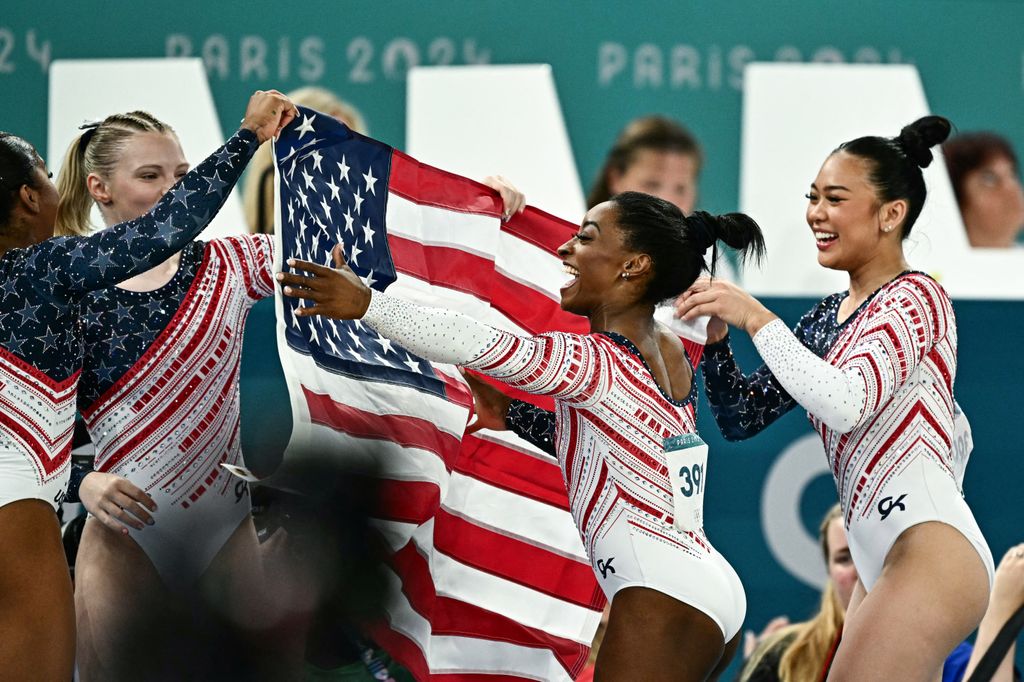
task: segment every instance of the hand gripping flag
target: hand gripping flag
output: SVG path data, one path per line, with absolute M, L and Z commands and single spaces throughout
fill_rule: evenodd
M 570 680 L 583 669 L 604 602 L 569 512 L 563 480 L 556 462 L 508 432 L 485 432 L 463 437 L 472 406 L 472 396 L 455 367 L 428 363 L 360 323 L 292 315 L 301 302 L 277 296 L 279 348 L 291 398 L 294 429 L 288 452 L 299 450 L 373 460 L 381 473 L 381 501 L 372 515 L 391 552 L 387 565 L 391 591 L 386 618 L 371 634 L 420 680 Z M 493 326 L 526 335 L 555 330 L 587 333 L 586 321 L 559 309 L 557 292 L 565 277 L 555 250 L 575 232 L 575 226 L 531 207 L 503 224 L 501 200 L 494 191 L 478 183 L 423 164 L 316 111 L 305 109 L 276 143 L 277 234 L 280 261 L 293 257 L 332 266 L 332 246 L 341 242 L 350 267 L 372 287 L 424 304 L 457 310 Z M 700 357 L 701 343 L 686 341 L 692 358 Z

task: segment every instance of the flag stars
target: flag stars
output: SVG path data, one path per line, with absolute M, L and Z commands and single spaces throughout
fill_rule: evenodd
M 327 202 L 326 198 L 321 198 L 321 207 L 324 212 L 327 223 L 331 221 L 331 207 Z M 326 229 L 326 225 L 322 227 Z
M 313 165 L 314 169 L 318 172 L 322 172 L 321 165 L 322 159 L 322 155 L 319 151 L 315 150 L 310 153 L 310 158 L 314 159 L 313 160 Z
M 341 161 L 337 163 L 340 172 L 339 181 L 343 179 L 344 181 L 349 182 L 348 174 L 351 167 L 347 165 L 345 156 L 343 153 Z
M 418 361 L 413 360 L 411 356 L 406 352 L 406 359 L 402 362 L 406 365 L 414 372 L 421 373 Z
M 345 255 L 350 259 L 352 263 L 358 265 L 358 258 L 363 252 L 358 246 L 354 241 L 349 250 Z
M 331 200 L 341 202 L 339 193 L 340 189 L 340 186 L 336 185 L 332 176 L 328 175 L 328 179 L 327 186 L 331 192 Z
M 304 167 L 301 173 L 305 182 L 306 188 L 315 191 L 315 186 L 313 180 L 313 176 L 307 172 L 307 171 Z
M 346 222 L 345 231 L 350 232 L 354 235 L 354 219 L 349 209 L 346 208 L 346 210 L 343 216 Z
M 171 204 L 172 207 L 175 203 L 181 203 L 187 210 L 188 206 L 187 201 L 189 195 L 193 194 L 195 192 L 185 188 L 184 184 L 179 184 L 171 189 L 170 193 L 173 197 Z
M 393 349 L 392 341 L 388 338 L 381 336 L 378 332 L 376 340 L 378 344 L 380 344 L 385 354 L 390 353 L 396 353 Z
M 375 194 L 375 185 L 377 178 L 373 176 L 372 172 L 372 168 L 370 168 L 367 173 L 362 174 L 364 179 L 366 183 L 366 189 L 369 194 Z
M 364 243 L 369 244 L 372 249 L 373 243 L 373 239 L 375 232 L 370 226 L 370 222 L 368 218 L 365 222 L 363 230 L 364 238 Z
M 357 188 L 354 194 L 355 206 L 355 210 L 357 215 L 359 214 L 361 209 L 361 205 L 364 200 L 364 198 Z
M 301 139 L 306 133 L 315 131 L 312 123 L 315 119 L 317 115 L 313 114 L 308 116 L 304 115 L 302 121 L 295 131 L 298 133 L 298 139 Z
M 349 329 L 347 333 L 352 340 L 353 346 L 355 348 L 363 348 L 363 345 L 359 335 L 353 330 Z

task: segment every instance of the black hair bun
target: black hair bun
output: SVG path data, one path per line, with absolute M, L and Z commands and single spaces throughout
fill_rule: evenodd
M 904 127 L 894 141 L 919 168 L 927 168 L 934 158 L 930 148 L 942 143 L 949 137 L 952 127 L 949 120 L 940 116 L 925 116 Z

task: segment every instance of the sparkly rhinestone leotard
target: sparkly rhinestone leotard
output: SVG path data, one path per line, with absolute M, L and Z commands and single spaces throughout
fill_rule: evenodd
M 952 305 L 942 287 L 924 273 L 906 272 L 882 287 L 841 324 L 836 317 L 845 293 L 829 296 L 807 313 L 792 332 L 778 319 L 763 327 L 753 340 L 766 364 L 747 377 L 738 369 L 726 341 L 707 346 L 702 363 L 710 406 L 725 437 L 735 440 L 751 437 L 798 404 L 806 409 L 812 425 L 823 441 L 844 513 L 851 550 L 862 583 L 871 588 L 893 543 L 906 528 L 927 521 L 940 521 L 956 527 L 974 545 L 992 576 L 992 556 L 960 491 L 954 448 L 957 409 L 953 398 L 957 335 Z
M 0 505 L 27 498 L 44 499 L 56 506 L 63 498 L 67 485 L 77 388 L 82 362 L 82 337 L 76 321 L 81 300 L 88 292 L 109 286 L 154 267 L 196 237 L 218 211 L 257 147 L 255 134 L 241 129 L 221 148 L 189 173 L 146 215 L 87 237 L 65 237 L 50 239 L 30 247 L 7 251 L 0 259 Z
M 638 350 L 624 337 L 606 334 L 547 333 L 534 337 L 520 337 L 483 325 L 468 317 L 444 310 L 425 308 L 375 292 L 363 322 L 422 357 L 435 361 L 462 365 L 533 394 L 553 396 L 556 408 L 553 441 L 569 496 L 570 508 L 596 577 L 610 599 L 624 587 L 641 586 L 659 590 L 704 612 L 717 623 L 728 641 L 741 627 L 746 605 L 742 584 L 727 561 L 715 550 L 702 530 L 683 533 L 674 526 L 672 492 L 662 443 L 669 436 L 695 432 L 694 391 L 681 402 L 663 394 Z
M 230 475 L 220 464 L 242 464 L 240 445 L 239 368 L 245 320 L 254 302 L 273 294 L 273 243 L 270 235 L 250 235 L 189 244 L 182 252 L 179 268 L 167 284 L 153 291 L 133 292 L 116 286 L 94 292 L 84 299 L 81 317 L 86 351 L 78 403 L 96 448 L 95 469 L 122 476 L 150 494 L 158 505 L 153 524 L 140 531 L 128 528 L 131 537 L 142 547 L 167 585 L 177 590 L 193 583 L 252 509 L 245 482 Z

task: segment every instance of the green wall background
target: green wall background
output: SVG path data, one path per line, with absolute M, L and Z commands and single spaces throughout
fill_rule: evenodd
M 1008 135 L 1019 150 L 1024 147 L 1024 3 L 1014 0 L 762 1 L 590 2 L 402 0 L 381 3 L 309 1 L 283 4 L 228 1 L 34 3 L 8 0 L 0 14 L 0 126 L 46 147 L 47 83 L 44 63 L 59 58 L 157 57 L 190 54 L 206 58 L 211 87 L 226 131 L 237 121 L 252 89 L 274 87 L 284 90 L 315 83 L 332 88 L 364 111 L 374 136 L 402 148 L 405 128 L 405 74 L 409 63 L 551 63 L 584 186 L 589 185 L 613 137 L 629 118 L 657 110 L 685 121 L 704 143 L 708 158 L 703 185 L 703 207 L 720 213 L 737 205 L 742 63 L 751 60 L 860 61 L 909 62 L 918 65 L 933 110 L 951 118 L 960 129 L 994 128 Z M 829 92 L 808 92 L 807 103 L 829 116 Z

